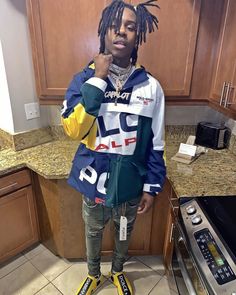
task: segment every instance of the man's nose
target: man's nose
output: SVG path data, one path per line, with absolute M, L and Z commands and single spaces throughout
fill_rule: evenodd
M 126 34 L 126 30 L 125 26 L 121 24 L 121 25 L 117 33 L 117 34 L 122 35 Z

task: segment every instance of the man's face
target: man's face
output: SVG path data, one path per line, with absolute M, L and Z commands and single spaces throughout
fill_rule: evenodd
M 112 54 L 114 60 L 122 65 L 129 64 L 130 58 L 135 45 L 136 39 L 136 17 L 135 13 L 131 10 L 126 7 L 123 12 L 122 20 L 120 29 L 115 33 L 115 26 L 109 29 L 105 37 L 105 44 L 106 52 Z

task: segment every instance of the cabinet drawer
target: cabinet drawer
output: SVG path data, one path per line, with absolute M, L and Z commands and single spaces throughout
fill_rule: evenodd
M 31 180 L 29 171 L 25 169 L 26 170 L 19 171 L 14 173 L 0 178 L 0 197 L 8 193 L 12 192 L 25 186 L 31 184 Z
M 21 252 L 39 240 L 36 210 L 35 206 L 34 197 L 31 185 L 21 189 L 0 198 L 0 235 L 1 239 L 0 246 L 0 263 L 13 256 Z

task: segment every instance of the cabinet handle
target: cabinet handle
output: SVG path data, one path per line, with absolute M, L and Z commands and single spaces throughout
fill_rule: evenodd
M 187 248 L 182 237 L 180 237 L 175 243 L 175 250 L 177 258 L 177 260 L 179 264 L 180 271 L 182 275 L 184 282 L 188 291 L 188 294 L 193 295 L 197 295 L 193 284 L 193 279 L 189 276 L 188 269 L 183 257 L 184 254 L 179 250 L 182 248 L 179 244 L 183 243 L 185 251 L 189 252 L 188 251 Z M 207 294 L 209 293 L 205 293 L 203 294 Z
M 228 107 L 228 106 L 236 104 L 236 103 L 230 102 L 228 102 L 228 98 L 226 102 L 226 107 Z M 236 88 L 234 86 L 230 86 L 230 92 L 229 92 L 230 94 L 232 90 Z
M 226 94 L 224 104 L 225 109 L 227 107 L 227 103 L 230 91 L 231 87 L 231 83 L 228 83 L 226 87 Z
M 171 224 L 170 236 L 169 243 L 173 242 L 172 241 L 172 239 L 173 231 L 174 223 Z
M 10 189 L 14 189 L 14 187 L 18 186 L 18 183 L 16 182 L 14 183 L 13 183 L 0 189 L 0 194 L 4 193 L 4 191 L 6 191 Z
M 220 107 L 223 103 L 224 99 L 224 95 L 226 86 L 226 82 L 224 82 L 223 85 L 221 94 L 220 103 Z

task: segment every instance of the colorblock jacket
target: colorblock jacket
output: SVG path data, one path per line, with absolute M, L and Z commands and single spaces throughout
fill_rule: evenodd
M 75 75 L 67 91 L 62 112 L 62 124 L 67 135 L 81 142 L 75 155 L 68 183 L 82 194 L 98 203 L 103 203 L 107 206 L 113 207 L 130 199 L 140 197 L 143 191 L 155 195 L 162 190 L 166 172 L 163 156 L 164 148 L 164 95 L 161 87 L 157 80 L 147 73 L 144 68 L 136 66 L 121 91 L 117 93 L 112 81 L 109 77 L 105 81 L 99 78 L 94 77 L 95 68 L 93 62 L 81 72 Z

